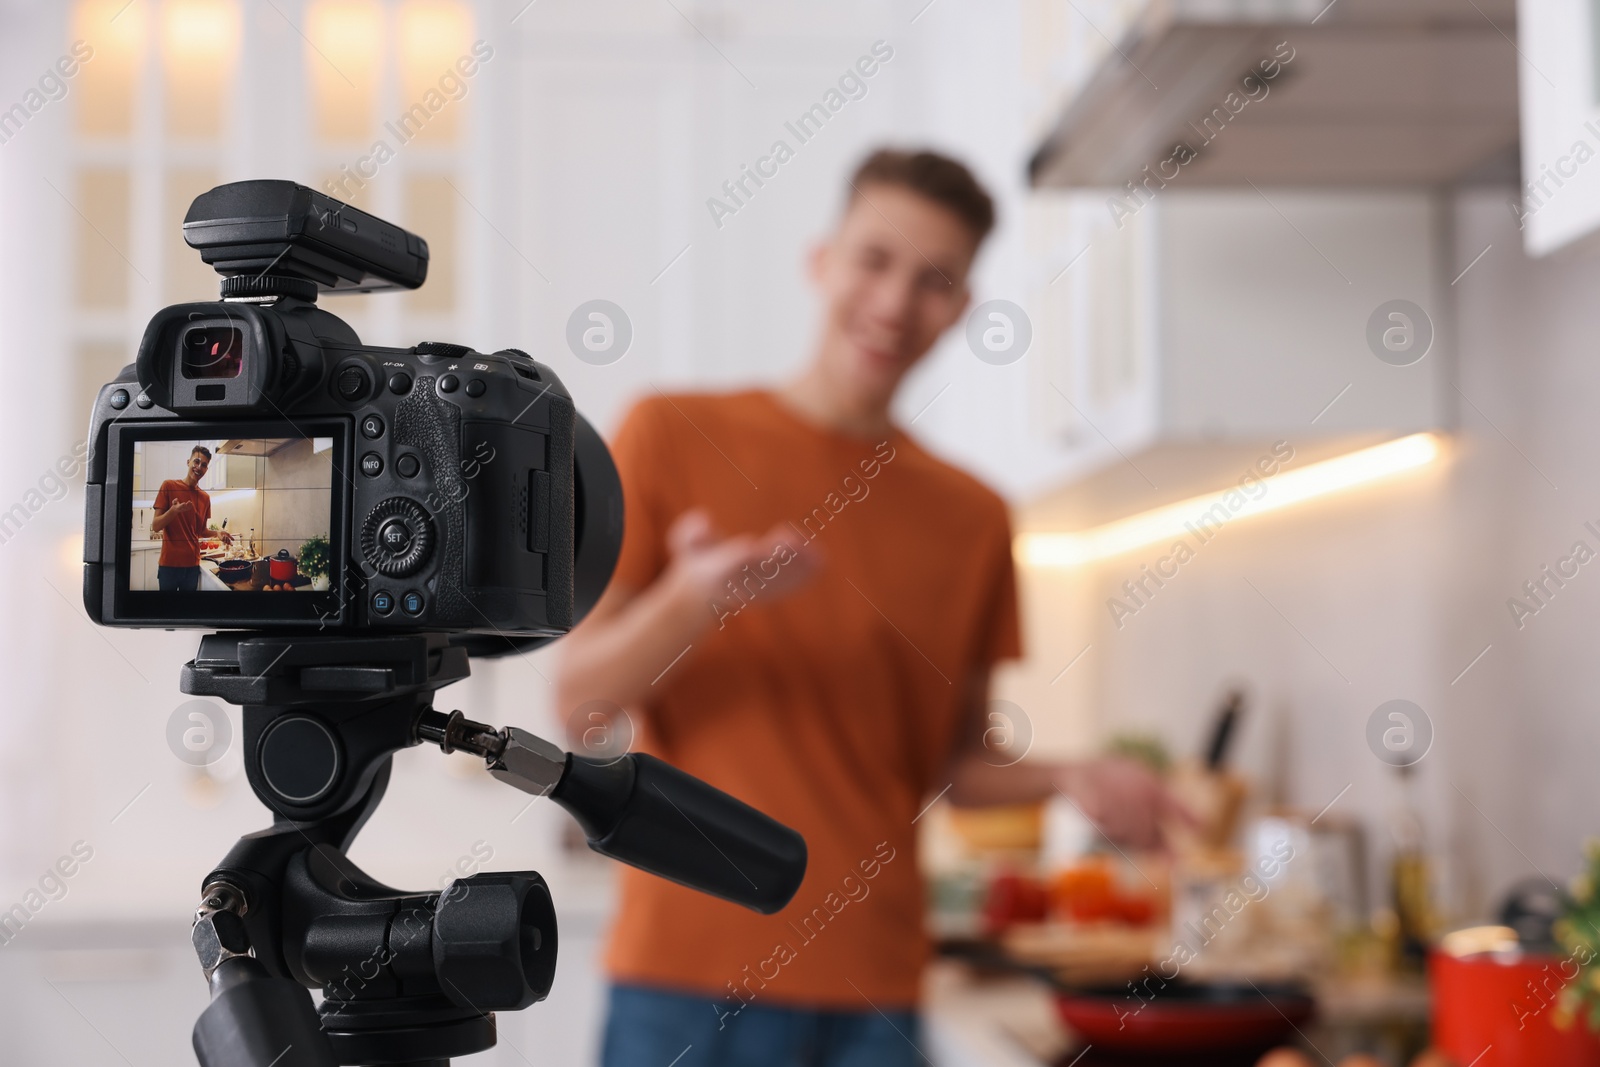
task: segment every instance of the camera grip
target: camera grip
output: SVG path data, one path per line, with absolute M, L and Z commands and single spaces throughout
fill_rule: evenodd
M 793 898 L 804 876 L 808 855 L 801 834 L 703 781 L 647 754 L 632 754 L 615 761 L 569 756 L 566 772 L 549 796 L 578 819 L 594 851 L 674 882 L 767 914 L 779 911 Z

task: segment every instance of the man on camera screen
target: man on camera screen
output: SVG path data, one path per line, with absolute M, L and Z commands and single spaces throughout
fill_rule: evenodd
M 159 590 L 163 592 L 192 592 L 198 589 L 200 579 L 201 539 L 206 533 L 211 514 L 210 495 L 197 485 L 208 471 L 212 455 L 209 449 L 197 444 L 191 450 L 184 479 L 163 480 L 155 499 L 151 530 L 163 534 L 157 573 Z M 223 542 L 231 542 L 231 535 L 224 531 L 217 532 Z

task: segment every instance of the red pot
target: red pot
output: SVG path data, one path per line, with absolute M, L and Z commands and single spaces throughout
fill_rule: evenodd
M 272 581 L 286 581 L 294 579 L 297 575 L 297 561 L 290 555 L 286 549 L 280 549 L 270 560 L 270 577 Z
M 1458 1063 L 1488 1067 L 1600 1067 L 1600 1041 L 1579 1018 L 1562 1030 L 1555 1025 L 1555 994 L 1577 971 L 1577 963 L 1560 956 L 1517 951 L 1461 953 L 1442 948 L 1430 952 L 1428 967 L 1433 999 L 1433 1045 Z

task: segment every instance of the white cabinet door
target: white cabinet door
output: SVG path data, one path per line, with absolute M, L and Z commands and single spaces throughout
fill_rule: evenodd
M 1600 35 L 1600 6 L 1592 0 L 1518 0 L 1518 35 L 1522 58 L 1519 69 L 1523 190 L 1510 209 L 1519 219 L 1527 252 L 1535 256 L 1545 255 L 1600 227 L 1600 81 L 1597 77 L 1597 39 Z

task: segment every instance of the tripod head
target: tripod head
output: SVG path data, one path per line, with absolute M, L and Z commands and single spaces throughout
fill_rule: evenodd
M 407 892 L 384 886 L 350 863 L 345 852 L 388 788 L 393 752 L 424 742 L 481 756 L 492 776 L 534 796 L 548 796 L 575 817 L 596 852 L 767 914 L 786 906 L 805 875 L 806 847 L 800 835 L 732 797 L 646 754 L 605 761 L 576 756 L 519 728 L 498 729 L 431 706 L 436 690 L 469 674 L 468 653 L 440 633 L 367 637 L 289 636 L 246 632 L 207 635 L 181 677 L 182 690 L 243 705 L 246 774 L 256 795 L 275 815 L 273 827 L 243 837 L 206 879 L 192 937 L 214 997 L 195 1027 L 194 1045 L 202 1067 L 331 1067 L 335 1064 L 408 1064 L 432 1067 L 495 1044 L 493 1011 L 521 1009 L 547 995 L 556 971 L 557 923 L 548 888 L 536 872 L 485 873 L 453 881 L 440 892 Z M 307 989 L 321 988 L 324 1000 L 315 1010 Z

